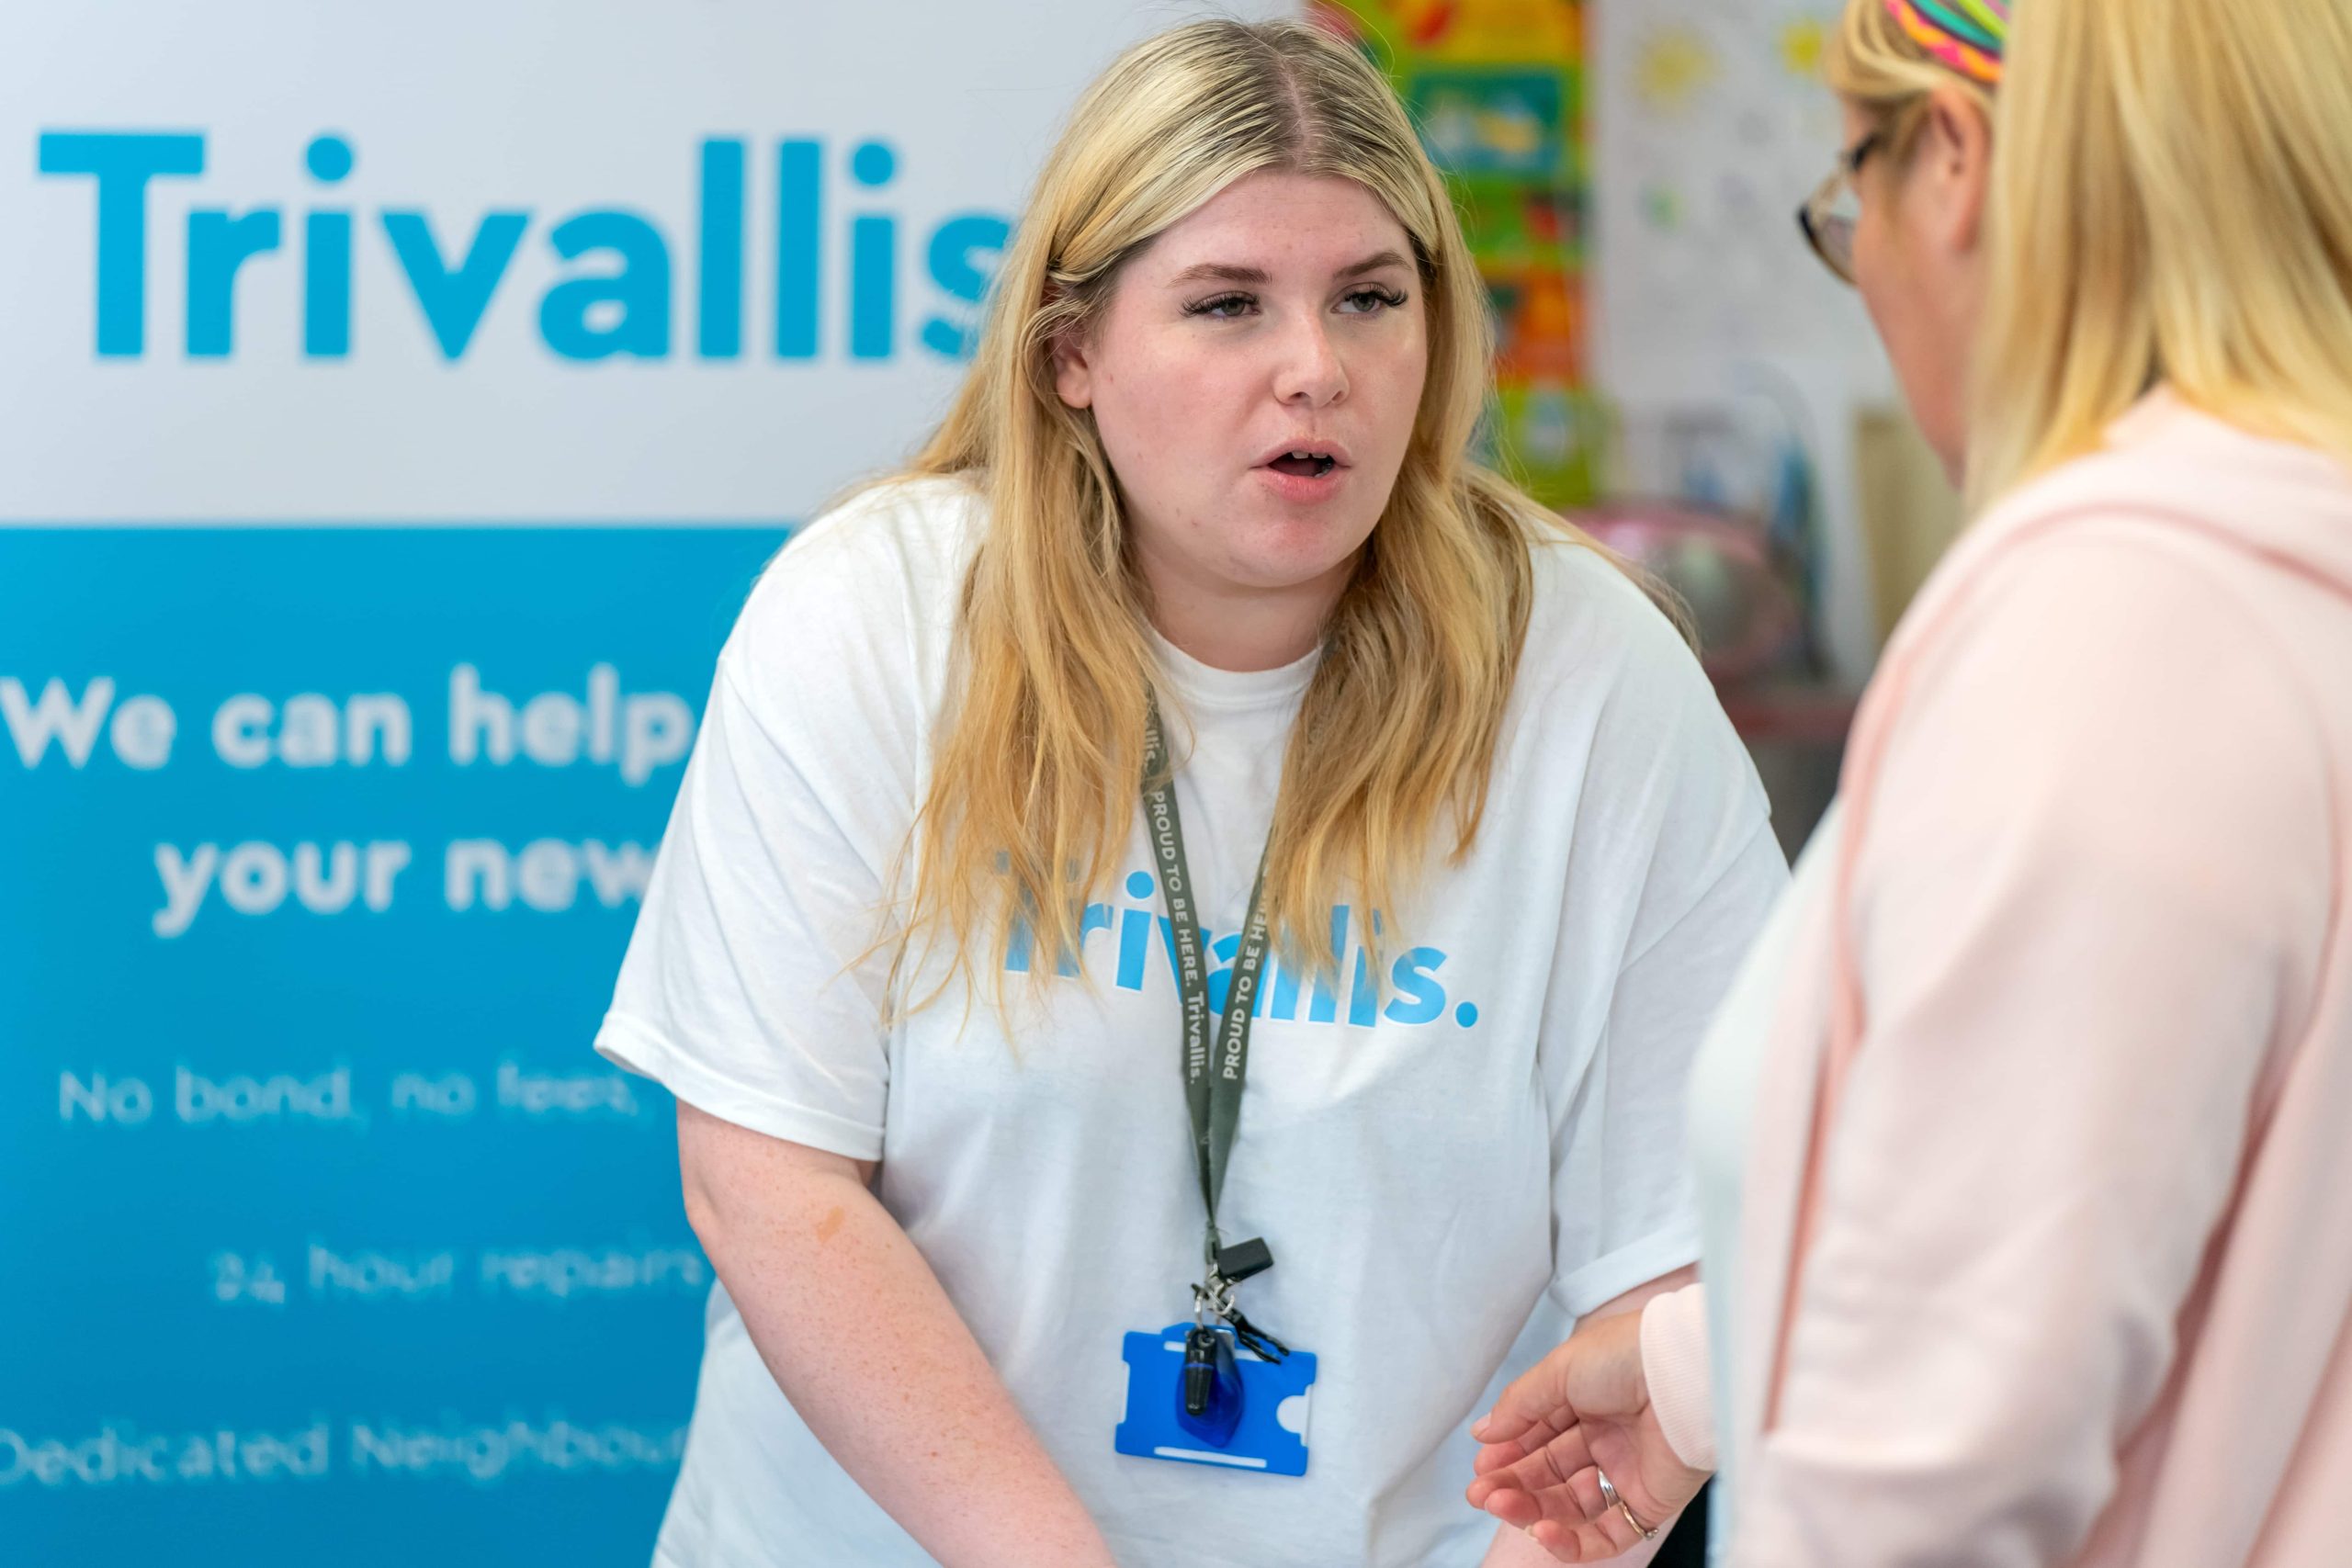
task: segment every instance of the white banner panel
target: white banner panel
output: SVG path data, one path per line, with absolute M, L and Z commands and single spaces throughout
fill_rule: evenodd
M 846 5 L 724 0 L 404 0 L 401 5 L 106 0 L 94 5 L 9 6 L 0 32 L 0 462 L 7 517 L 40 521 L 698 520 L 800 515 L 847 478 L 893 460 L 941 409 L 998 246 L 1051 133 L 1080 88 L 1125 41 L 1192 15 L 1193 7 L 1032 0 L 1014 7 L 885 0 Z

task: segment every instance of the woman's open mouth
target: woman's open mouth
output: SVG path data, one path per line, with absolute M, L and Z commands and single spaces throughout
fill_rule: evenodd
M 1319 478 L 1329 472 L 1337 466 L 1336 459 L 1328 455 L 1310 451 L 1297 451 L 1277 457 L 1265 466 L 1277 471 L 1304 478 Z
M 1297 451 L 1283 451 L 1259 464 L 1259 472 L 1265 477 L 1263 483 L 1278 499 L 1293 505 L 1314 505 L 1319 501 L 1328 501 L 1348 484 L 1348 465 L 1340 455 L 1299 446 Z

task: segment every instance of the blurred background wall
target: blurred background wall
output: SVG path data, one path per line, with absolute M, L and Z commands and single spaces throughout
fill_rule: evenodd
M 678 1209 L 670 1104 L 589 1053 L 720 640 L 757 570 L 830 493 L 903 455 L 944 406 L 1024 185 L 1074 94 L 1121 45 L 1195 8 L 1042 0 L 1017 6 L 413 0 L 401 7 L 110 0 L 0 13 L 0 1562 L 51 1564 L 641 1563 L 683 1440 L 708 1272 Z M 1851 692 L 1951 521 L 1855 301 L 1804 253 L 1790 215 L 1837 150 L 1836 113 L 1812 78 L 1829 0 L 1333 0 L 1314 9 L 1388 64 L 1456 187 L 1503 329 L 1492 456 L 1679 587 L 1707 628 L 1709 662 L 1776 791 L 1784 841 L 1799 842 L 1828 790 Z

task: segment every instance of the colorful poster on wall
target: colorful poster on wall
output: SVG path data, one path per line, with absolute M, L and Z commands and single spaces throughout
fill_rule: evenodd
M 1449 177 L 1498 324 L 1498 399 L 1491 423 L 1491 457 L 1546 502 L 1565 508 L 1591 500 L 1598 472 L 1600 424 L 1589 394 L 1583 234 L 1586 197 L 1583 0 L 1325 0 L 1315 8 L 1325 24 L 1358 40 L 1395 78 L 1433 158 Z
M 1600 155 L 1594 189 L 1596 298 L 1606 298 L 1610 333 L 1632 358 L 1721 361 L 1766 355 L 1826 357 L 1869 374 L 1878 352 L 1852 295 L 1822 268 L 1798 234 L 1794 208 L 1826 175 L 1845 138 L 1837 99 L 1822 81 L 1822 56 L 1840 7 L 1827 0 L 1644 0 L 1591 38 L 1593 66 L 1611 85 L 1592 107 Z

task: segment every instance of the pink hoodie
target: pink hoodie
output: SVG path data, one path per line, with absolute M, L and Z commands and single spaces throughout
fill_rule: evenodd
M 1658 1415 L 1686 1459 L 1712 1463 L 1711 1382 L 1734 1447 L 1735 1568 L 2344 1568 L 2352 1563 L 2352 471 L 2327 455 L 2236 431 L 2159 392 L 2115 425 L 2107 449 L 2032 483 L 1978 524 L 1939 569 L 1892 642 L 1858 718 L 1842 784 L 1844 830 L 1822 899 L 1798 916 L 1795 959 L 1770 1023 L 1742 1184 L 1729 1366 L 1707 1376 L 1702 1286 L 1651 1304 L 1643 1337 Z

